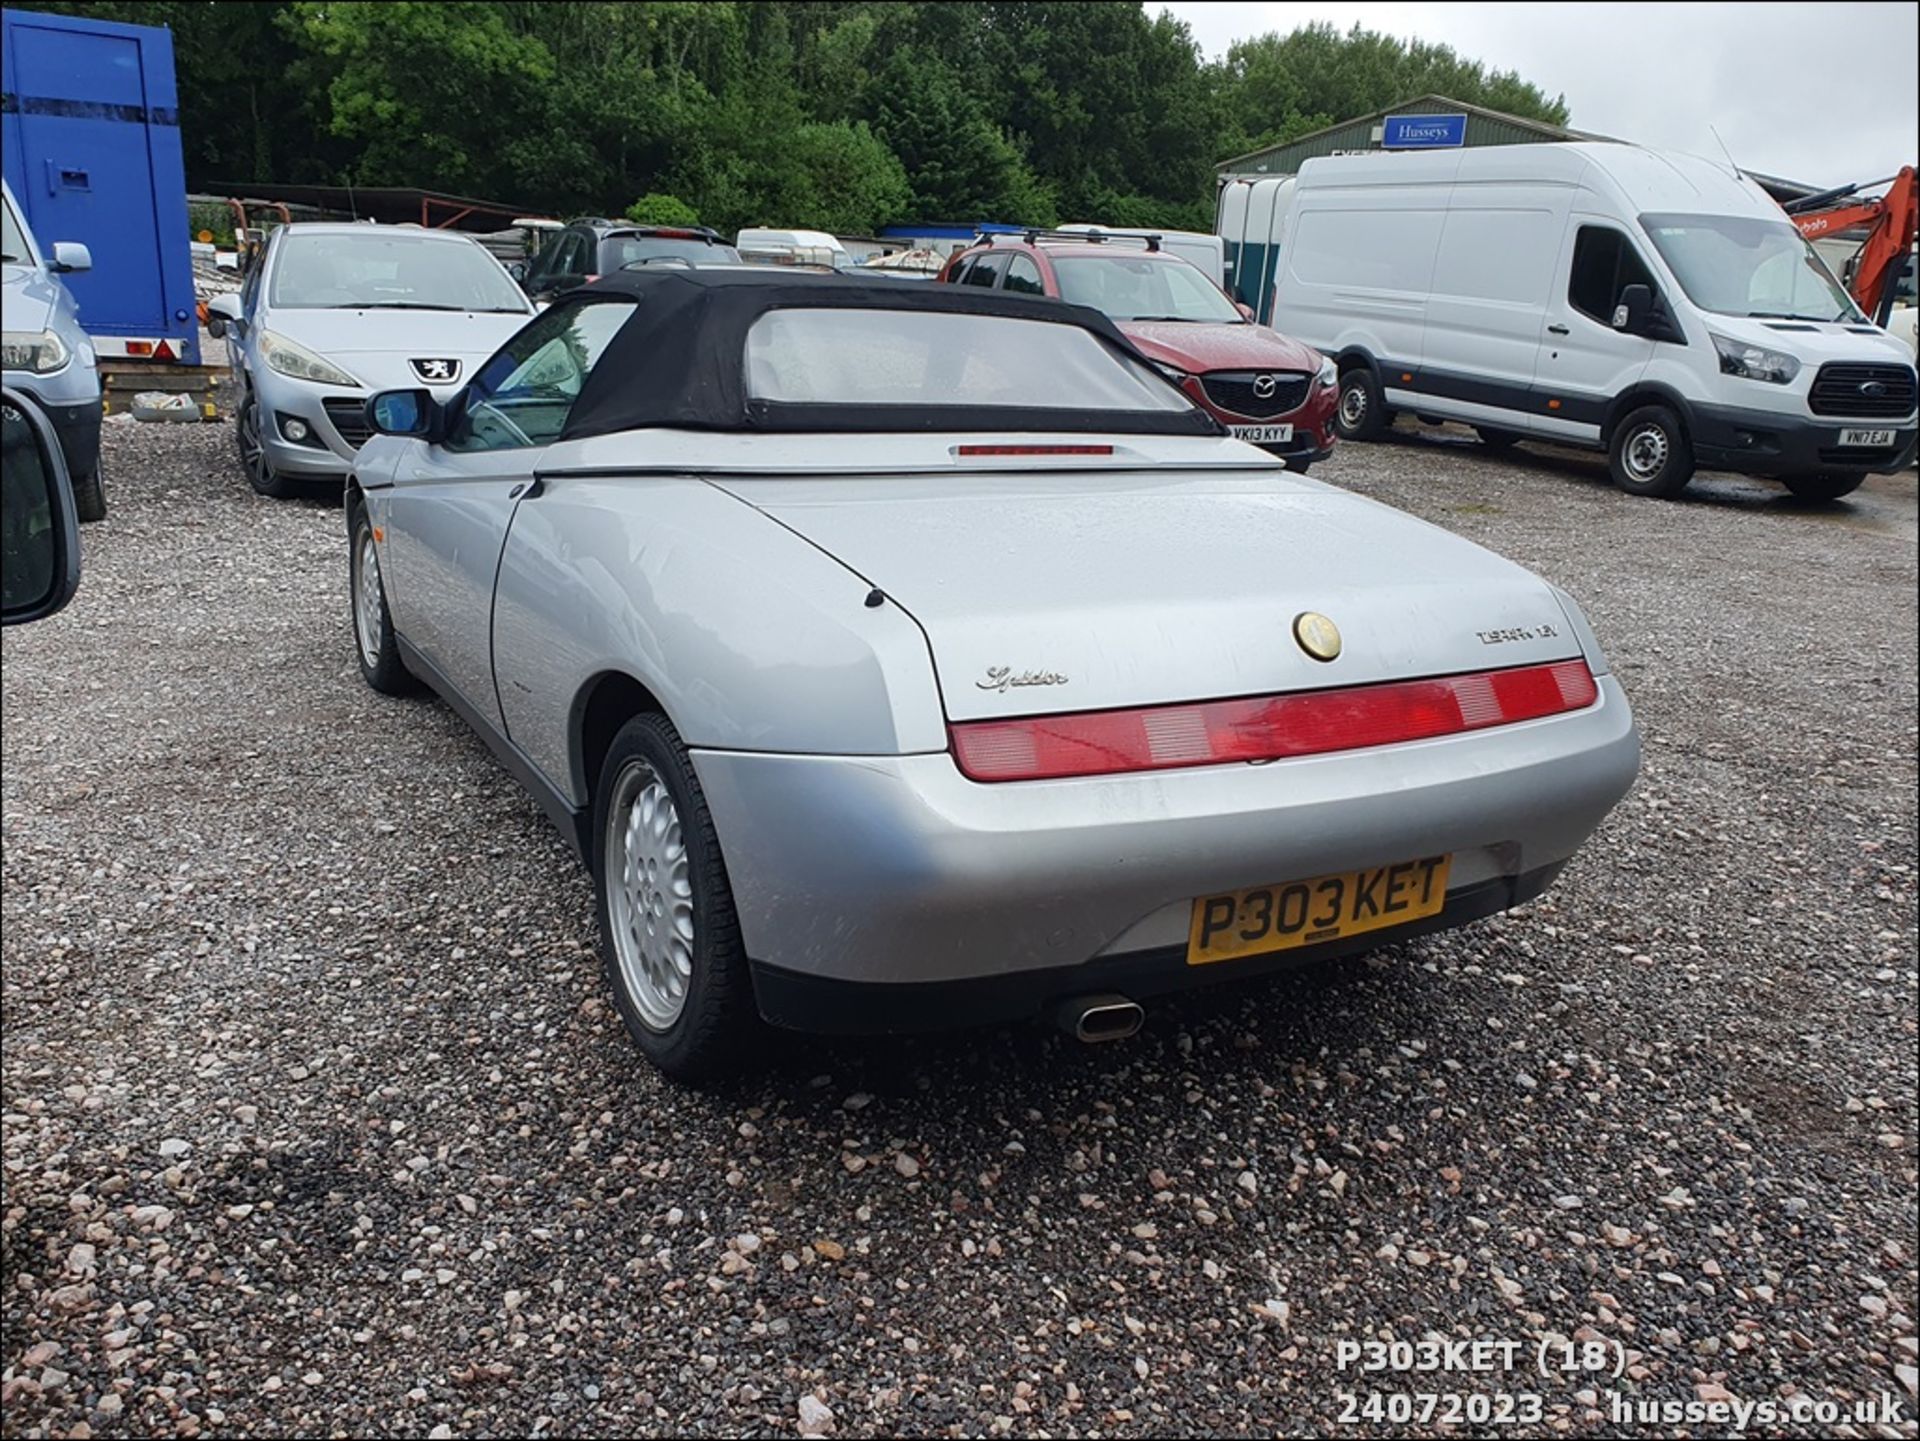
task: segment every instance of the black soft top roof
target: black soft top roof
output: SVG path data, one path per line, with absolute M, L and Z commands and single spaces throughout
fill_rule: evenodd
M 611 274 L 567 294 L 560 307 L 630 299 L 639 302 L 588 377 L 560 436 L 563 440 L 648 427 L 757 431 L 937 432 L 942 431 L 1046 431 L 1208 435 L 1221 433 L 1218 423 L 1198 406 L 1182 411 L 1077 410 L 1022 406 L 939 406 L 819 404 L 758 400 L 746 393 L 746 335 L 756 321 L 772 310 L 803 308 L 910 311 L 1007 317 L 1075 327 L 1090 332 L 1119 354 L 1146 365 L 1145 359 L 1102 313 L 1056 300 L 950 285 L 905 286 L 893 280 L 768 269 L 641 269 Z

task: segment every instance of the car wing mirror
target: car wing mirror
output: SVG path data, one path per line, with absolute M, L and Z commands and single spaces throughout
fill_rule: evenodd
M 64 607 L 76 592 L 81 574 L 76 502 L 60 445 L 49 421 L 30 400 L 10 388 L 0 392 L 0 624 L 11 625 L 46 619 Z
M 1652 308 L 1652 289 L 1643 283 L 1624 286 L 1612 315 L 1612 328 L 1630 334 L 1640 335 L 1644 333 L 1648 316 Z
M 238 333 L 244 333 L 245 326 L 243 304 L 239 294 L 229 292 L 214 297 L 206 303 L 208 330 L 217 337 L 224 334 L 230 325 Z
M 83 243 L 63 241 L 54 243 L 52 247 L 52 262 L 49 268 L 56 273 L 71 273 L 89 271 L 92 267 L 90 249 Z
M 426 389 L 396 389 L 377 393 L 366 402 L 366 421 L 371 430 L 379 434 L 420 438 L 431 442 L 438 439 L 441 432 L 442 408 Z
M 515 282 L 524 286 L 528 278 L 529 272 L 528 264 L 523 260 L 515 260 L 508 267 L 508 273 Z

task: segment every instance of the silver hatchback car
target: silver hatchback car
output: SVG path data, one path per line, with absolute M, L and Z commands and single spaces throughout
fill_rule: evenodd
M 219 297 L 208 308 L 225 325 L 231 363 L 242 387 L 235 436 L 250 481 L 261 494 L 284 498 L 304 482 L 344 480 L 367 433 L 364 404 L 373 392 L 398 386 L 423 386 L 442 399 L 452 398 L 467 377 L 531 316 L 534 307 L 495 257 L 471 237 L 451 232 L 364 224 L 296 224 L 276 229 L 238 294 Z

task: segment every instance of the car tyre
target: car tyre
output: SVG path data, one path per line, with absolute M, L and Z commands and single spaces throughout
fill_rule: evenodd
M 1494 427 L 1482 426 L 1473 427 L 1481 443 L 1490 449 L 1496 451 L 1505 451 L 1517 444 L 1522 438 L 1519 433 Z
M 1341 377 L 1334 421 L 1337 433 L 1343 439 L 1360 441 L 1377 439 L 1391 425 L 1392 416 L 1384 401 L 1380 387 L 1372 372 L 1363 365 L 1346 371 Z
M 262 496 L 273 499 L 291 499 L 297 494 L 295 483 L 274 471 L 265 448 L 261 411 L 257 399 L 250 394 L 242 405 L 236 422 L 235 437 L 243 468 L 253 489 Z
M 1653 404 L 1637 408 L 1624 417 L 1614 429 L 1608 451 L 1610 477 L 1616 487 L 1628 494 L 1657 498 L 1671 498 L 1678 495 L 1690 481 L 1695 467 L 1690 442 L 1676 413 L 1666 405 Z
M 378 548 L 369 516 L 363 504 L 355 500 L 349 517 L 349 588 L 356 654 L 363 679 L 370 688 L 385 695 L 403 695 L 417 690 L 417 683 L 400 656 L 384 591 Z
M 735 907 L 712 819 L 685 746 L 665 716 L 647 712 L 631 719 L 617 732 L 600 770 L 595 792 L 592 863 L 604 964 L 618 1010 L 638 1047 L 662 1073 L 685 1084 L 714 1079 L 742 1068 L 760 1026 Z
M 107 506 L 103 483 L 103 462 L 96 459 L 94 470 L 89 475 L 75 477 L 73 483 L 77 519 L 83 523 L 99 522 L 106 518 Z
M 1825 473 L 1783 477 L 1783 482 L 1794 497 L 1805 502 L 1831 502 L 1851 494 L 1863 484 L 1866 478 L 1865 473 Z

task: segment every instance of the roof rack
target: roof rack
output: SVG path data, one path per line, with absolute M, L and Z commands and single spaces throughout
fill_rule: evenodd
M 1072 231 L 1032 228 L 1021 233 L 1024 241 L 1030 244 L 1043 239 L 1051 241 L 1060 240 L 1099 244 L 1114 242 L 1141 244 L 1150 252 L 1160 252 L 1162 237 L 1158 234 L 1139 235 L 1131 234 L 1114 234 L 1103 231 Z M 991 245 L 996 237 L 992 232 L 977 237 L 977 242 Z

